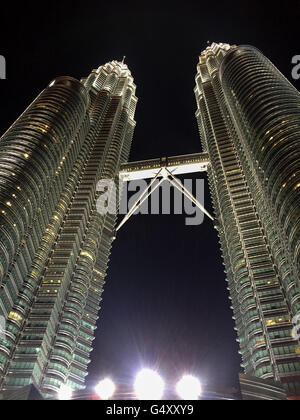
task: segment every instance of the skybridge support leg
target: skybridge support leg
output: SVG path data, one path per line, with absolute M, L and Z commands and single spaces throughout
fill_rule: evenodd
M 153 179 L 146 189 L 141 195 L 128 212 L 123 219 L 116 229 L 116 232 L 121 228 L 132 215 L 143 203 L 162 183 L 165 179 L 166 178 L 162 178 L 151 190 L 151 188 L 157 178 L 160 176 L 161 171 L 161 169 Z
M 184 186 L 167 168 L 168 175 L 172 178 L 168 178 L 169 182 L 190 200 L 205 214 L 213 221 L 215 221 L 214 217 L 204 208 L 201 204 Z

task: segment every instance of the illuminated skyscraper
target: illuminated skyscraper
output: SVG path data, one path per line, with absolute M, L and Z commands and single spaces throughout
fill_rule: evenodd
M 0 389 L 11 390 L 33 383 L 45 395 L 52 395 L 64 383 L 77 390 L 84 387 L 108 260 L 115 229 L 116 214 L 99 215 L 96 205 L 99 195 L 97 184 L 100 179 L 128 179 L 157 178 L 166 179 L 201 207 L 173 176 L 178 174 L 207 170 L 230 294 L 244 371 L 248 375 L 282 382 L 289 395 L 300 395 L 300 343 L 292 335 L 292 319 L 300 310 L 300 94 L 257 49 L 247 46 L 237 47 L 224 44 L 213 44 L 201 54 L 196 79 L 197 118 L 204 153 L 123 164 L 127 162 L 135 124 L 134 115 L 137 100 L 133 80 L 126 64 L 114 61 L 102 66 L 80 81 L 69 77 L 56 78 L 34 101 L 0 140 L 0 315 L 6 319 L 5 335 L 0 334 Z M 130 211 L 123 221 L 129 220 Z
M 98 180 L 118 178 L 120 164 L 128 160 L 135 123 L 133 119 L 136 105 L 135 86 L 129 70 L 123 62 L 113 61 L 93 70 L 87 78 L 80 81 L 69 77 L 60 77 L 54 80 L 35 100 L 0 139 L 0 314 L 7 319 L 5 337 L 0 336 L 0 389 L 11 389 L 33 383 L 46 395 L 58 390 L 63 383 L 75 389 L 83 387 L 90 355 L 102 290 L 117 216 L 113 214 L 100 215 L 95 208 L 99 193 L 96 188 Z
M 215 214 L 219 222 L 218 230 L 239 344 L 245 373 L 266 379 L 271 378 L 282 382 L 290 395 L 300 395 L 300 344 L 292 335 L 292 319 L 300 310 L 300 106 L 300 94 L 285 78 L 272 63 L 255 48 L 250 46 L 230 46 L 226 44 L 213 44 L 201 54 L 197 70 L 195 93 L 198 109 L 196 114 L 203 148 L 209 155 L 208 176 Z

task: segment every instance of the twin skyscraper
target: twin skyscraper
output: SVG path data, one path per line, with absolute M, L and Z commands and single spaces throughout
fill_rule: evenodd
M 98 214 L 96 206 L 100 193 L 96 184 L 102 179 L 118 180 L 121 165 L 128 161 L 135 124 L 134 115 L 137 101 L 133 79 L 127 65 L 122 62 L 113 61 L 102 66 L 80 81 L 69 77 L 58 77 L 43 91 L 0 139 L 0 314 L 6 325 L 0 335 L 0 390 L 15 389 L 33 383 L 44 396 L 52 396 L 64 383 L 75 389 L 84 388 L 108 261 L 116 225 L 117 214 Z M 197 69 L 195 93 L 197 104 L 196 112 L 203 152 L 209 156 L 208 176 L 232 307 L 245 374 L 281 382 L 290 397 L 300 395 L 300 342 L 296 324 L 300 310 L 300 94 L 266 57 L 253 47 L 212 43 L 201 55 Z

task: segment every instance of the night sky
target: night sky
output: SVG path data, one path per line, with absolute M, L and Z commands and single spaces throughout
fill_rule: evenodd
M 101 1 L 94 2 L 38 2 L 16 3 L 1 5 L 0 26 L 0 55 L 5 56 L 7 63 L 7 80 L 0 80 L 0 130 L 2 134 L 47 84 L 57 76 L 66 75 L 80 78 L 88 75 L 93 68 L 112 60 L 121 60 L 124 55 L 137 85 L 138 104 L 135 116 L 137 123 L 130 157 L 130 161 L 200 152 L 201 148 L 195 116 L 196 106 L 193 90 L 198 56 L 209 41 L 255 45 L 269 58 L 299 90 L 300 82 L 291 79 L 292 56 L 300 54 L 299 31 L 300 1 L 185 1 L 178 7 L 175 2 L 163 2 L 164 6 L 155 7 L 155 2 Z M 201 226 L 185 226 L 184 216 L 172 215 L 137 215 L 130 219 L 119 232 L 113 247 L 87 382 L 89 388 L 100 378 L 108 374 L 117 382 L 131 383 L 139 368 L 144 366 L 157 368 L 169 383 L 173 383 L 183 372 L 189 371 L 198 375 L 203 384 L 226 389 L 236 385 L 240 361 L 216 230 L 207 217 Z M 205 206 L 212 212 L 207 181 Z

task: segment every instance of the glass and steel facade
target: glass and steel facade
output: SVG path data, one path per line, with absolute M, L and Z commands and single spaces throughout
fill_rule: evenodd
M 6 390 L 13 389 L 33 383 L 46 396 L 58 390 L 63 383 L 75 389 L 83 388 L 96 325 L 111 246 L 114 236 L 116 215 L 108 213 L 102 215 L 97 212 L 96 205 L 100 193 L 97 189 L 97 182 L 102 179 L 118 179 L 120 165 L 128 160 L 135 123 L 134 114 L 137 101 L 133 79 L 125 63 L 114 61 L 93 70 L 89 76 L 79 81 L 70 77 L 60 77 L 54 80 L 34 101 L 0 139 L 0 314 L 6 318 L 6 336 L 0 336 L 0 388 Z
M 292 335 L 292 319 L 300 310 L 300 94 L 262 53 L 252 46 L 233 46 L 213 43 L 201 54 L 197 68 L 195 93 L 197 104 L 196 114 L 203 150 L 209 154 L 208 176 L 215 214 L 218 221 L 218 231 L 241 354 L 245 373 L 265 379 L 272 379 L 283 383 L 288 395 L 300 395 L 300 343 Z

